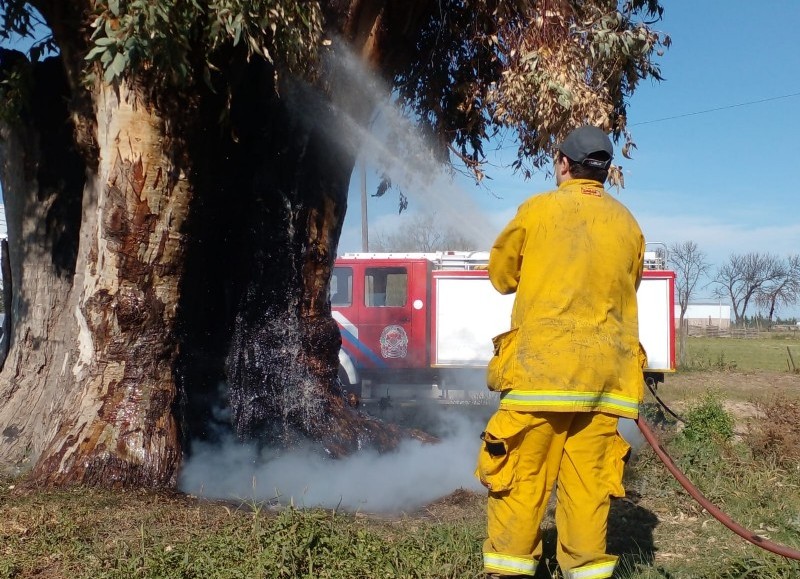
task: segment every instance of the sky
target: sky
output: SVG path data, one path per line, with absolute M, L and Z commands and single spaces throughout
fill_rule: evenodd
M 800 201 L 796 171 L 800 149 L 800 53 L 797 49 L 796 23 L 800 21 L 800 1 L 772 0 L 758 3 L 742 0 L 697 2 L 664 2 L 664 18 L 652 27 L 669 35 L 674 43 L 659 60 L 664 81 L 643 80 L 628 104 L 629 129 L 637 146 L 632 159 L 623 159 L 618 146 L 615 161 L 623 166 L 625 188 L 615 193 L 638 219 L 648 241 L 669 243 L 695 241 L 715 269 L 733 253 L 767 252 L 782 256 L 800 252 Z M 526 181 L 508 169 L 489 167 L 487 186 L 477 187 L 462 175 L 444 186 L 444 198 L 434 206 L 408 189 L 409 210 L 398 217 L 397 195 L 368 199 L 369 232 L 392 233 L 417 212 L 432 211 L 458 225 L 480 223 L 485 249 L 528 196 L 555 186 L 545 174 Z M 338 253 L 361 250 L 360 176 L 357 168 L 351 183 L 349 207 Z M 494 164 L 511 161 L 516 149 L 512 145 L 489 159 Z M 373 165 L 367 164 L 368 191 L 374 191 L 377 181 Z M 710 287 L 700 289 L 693 301 L 714 301 Z

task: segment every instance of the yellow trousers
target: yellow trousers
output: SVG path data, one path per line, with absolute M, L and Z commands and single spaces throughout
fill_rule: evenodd
M 488 537 L 483 547 L 485 572 L 503 575 L 533 575 L 542 553 L 542 534 L 540 528 L 551 490 L 556 483 L 557 560 L 566 579 L 599 579 L 612 577 L 617 557 L 606 553 L 607 522 L 611 496 L 624 496 L 622 473 L 629 446 L 617 433 L 618 417 L 598 412 L 523 412 L 500 409 L 490 419 L 483 436 L 476 474 L 489 490 L 488 507 Z

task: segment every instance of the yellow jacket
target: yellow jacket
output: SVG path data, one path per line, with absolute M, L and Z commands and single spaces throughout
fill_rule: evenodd
M 521 205 L 517 214 L 495 241 L 490 255 L 489 276 L 494 287 L 502 294 L 516 293 L 511 322 L 511 331 L 495 338 L 495 356 L 489 364 L 488 381 L 490 389 L 501 391 L 501 408 L 525 411 L 598 411 L 635 418 L 643 395 L 643 380 L 638 337 L 637 291 L 643 266 L 644 237 L 634 217 L 596 181 L 574 179 L 562 183 L 557 190 L 534 196 Z

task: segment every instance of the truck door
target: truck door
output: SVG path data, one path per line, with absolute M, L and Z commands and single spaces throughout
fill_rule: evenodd
M 419 293 L 418 286 L 426 287 L 425 278 L 426 269 L 424 263 L 407 262 L 398 264 L 371 264 L 364 268 L 363 280 L 364 294 L 363 308 L 359 317 L 362 343 L 372 350 L 387 368 L 418 368 L 426 363 L 427 351 L 425 341 L 426 324 L 420 300 L 425 298 L 416 297 Z

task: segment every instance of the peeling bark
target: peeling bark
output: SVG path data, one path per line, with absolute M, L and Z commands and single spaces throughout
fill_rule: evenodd
M 163 119 L 137 99 L 136 93 L 123 84 L 117 91 L 104 87 L 96 91 L 97 128 L 100 162 L 94 185 L 97 218 L 83 223 L 87 231 L 81 253 L 88 256 L 76 315 L 79 327 L 79 358 L 71 369 L 82 389 L 66 408 L 59 428 L 33 473 L 34 479 L 55 485 L 69 483 L 169 486 L 175 483 L 181 456 L 176 424 L 171 411 L 176 392 L 173 371 L 177 348 L 174 330 L 179 278 L 182 272 L 184 244 L 181 227 L 187 213 L 191 193 L 187 181 L 169 161 Z

